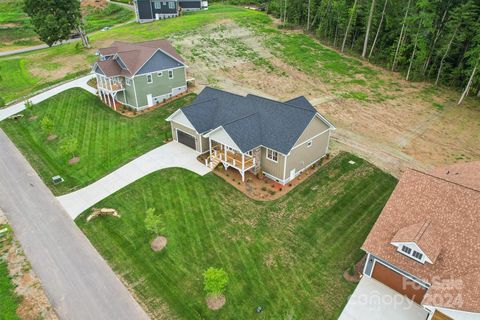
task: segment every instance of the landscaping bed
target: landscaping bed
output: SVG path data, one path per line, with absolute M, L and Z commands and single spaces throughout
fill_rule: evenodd
M 55 194 L 60 195 L 77 189 L 93 182 L 131 160 L 163 144 L 171 135 L 170 124 L 164 120 L 169 115 L 179 108 L 188 104 L 194 99 L 195 94 L 186 95 L 153 111 L 134 118 L 127 118 L 117 113 L 102 103 L 98 97 L 87 92 L 82 89 L 70 89 L 44 101 L 35 106 L 29 111 L 24 111 L 25 117 L 17 120 L 5 120 L 0 122 L 0 126 L 12 140 L 25 156 L 33 167 Z M 52 176 L 61 176 L 65 181 L 55 186 L 52 181 Z M 51 122 L 48 126 L 44 122 Z
M 122 218 L 104 216 L 86 223 L 89 209 L 75 220 L 77 224 L 154 319 L 180 318 L 187 319 L 251 319 L 257 317 L 264 319 L 336 319 L 356 285 L 343 279 L 343 273 L 364 256 L 360 247 L 395 186 L 397 180 L 361 159 L 347 153 L 341 153 L 286 195 L 276 201 L 253 201 L 213 173 L 202 177 L 179 168 L 161 170 L 139 180 L 94 206 L 98 207 L 115 208 Z M 225 293 L 226 303 L 219 311 L 213 311 L 207 306 L 202 277 L 203 272 L 210 267 L 223 268 L 228 275 L 229 281 Z M 145 224 L 146 211 L 154 208 L 164 225 L 160 234 L 169 240 L 161 252 L 152 252 L 151 241 L 157 236 L 147 231 Z

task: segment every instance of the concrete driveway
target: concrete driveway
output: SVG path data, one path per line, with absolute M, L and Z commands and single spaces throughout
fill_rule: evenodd
M 143 155 L 88 186 L 69 194 L 57 198 L 73 220 L 81 213 L 103 199 L 135 181 L 151 173 L 165 168 L 178 167 L 187 169 L 203 176 L 211 170 L 196 159 L 198 153 L 194 150 L 180 143 L 174 141 L 161 146 Z
M 33 269 L 38 276 L 49 300 L 57 313 L 60 319 L 76 320 L 125 319 L 149 319 L 121 282 L 84 235 L 77 227 L 36 173 L 1 129 L 0 131 L 0 207 L 7 217 Z
M 81 77 L 65 83 L 59 85 L 40 93 L 26 100 L 4 108 L 0 108 L 0 121 L 25 110 L 25 103 L 27 100 L 35 104 L 43 101 L 60 93 L 69 89 L 78 87 L 83 89 L 95 95 L 97 94 L 97 90 L 88 85 L 87 82 L 95 76 L 93 74 L 89 74 L 89 75 Z
M 340 316 L 338 320 L 426 320 L 428 316 L 428 312 L 422 307 L 414 302 L 374 279 L 364 276 L 359 283 Z

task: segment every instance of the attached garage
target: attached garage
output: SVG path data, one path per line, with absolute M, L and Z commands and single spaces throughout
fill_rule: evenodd
M 420 304 L 426 292 L 426 288 L 421 286 L 417 283 L 407 278 L 401 274 L 391 269 L 380 262 L 376 261 L 374 267 L 371 277 L 381 282 L 396 291 L 406 296 L 410 299 L 414 301 L 418 304 Z
M 195 150 L 197 149 L 196 146 L 196 141 L 195 137 L 178 129 L 177 130 L 177 141 Z

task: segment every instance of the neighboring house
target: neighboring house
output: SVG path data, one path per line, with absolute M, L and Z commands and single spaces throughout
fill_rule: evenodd
M 414 170 L 406 170 L 363 245 L 362 249 L 368 254 L 363 274 L 376 280 L 406 296 L 427 310 L 429 314 L 428 319 L 480 319 L 480 161 L 464 164 L 460 164 L 437 169 L 429 173 L 425 173 Z
M 316 111 L 314 107 L 302 96 L 286 102 L 280 102 L 253 95 L 242 96 L 211 88 L 206 87 L 189 106 L 179 109 L 166 120 L 171 122 L 173 139 L 188 146 L 200 153 L 210 152 L 210 161 L 206 164 L 213 168 L 221 162 L 225 168 L 232 167 L 239 171 L 244 180 L 245 172 L 262 173 L 266 176 L 282 184 L 286 184 L 306 169 L 318 161 L 328 153 L 330 134 L 335 128 L 332 124 Z
M 194 11 L 208 8 L 208 2 L 200 0 L 171 0 L 167 1 L 155 0 L 134 0 L 134 3 L 136 15 L 136 22 L 147 22 L 155 20 L 177 17 L 181 11 L 186 12 L 190 11 Z
M 168 41 L 164 40 L 154 40 L 145 42 L 133 43 L 114 41 L 111 47 L 99 49 L 97 53 L 100 59 L 92 67 L 97 79 L 98 93 L 102 100 L 110 106 L 116 109 L 119 103 L 138 110 L 143 110 L 174 96 L 181 94 L 187 90 L 186 75 L 187 66 Z

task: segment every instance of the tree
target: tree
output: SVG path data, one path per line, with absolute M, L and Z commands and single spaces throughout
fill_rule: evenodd
M 369 54 L 368 59 L 370 59 L 374 50 L 376 44 L 379 36 L 380 32 L 384 19 L 387 6 L 388 0 L 385 0 L 384 5 L 381 16 L 381 19 L 379 23 L 375 37 Z
M 218 296 L 224 293 L 229 281 L 228 275 L 222 268 L 218 268 L 210 267 L 203 273 L 204 281 L 204 289 L 208 296 Z
M 349 33 L 353 18 L 356 12 L 357 0 L 355 0 L 355 1 L 350 11 L 349 20 L 345 33 L 344 38 L 342 44 L 341 51 L 344 52 L 344 49 L 348 35 Z
M 49 118 L 47 117 L 43 117 L 40 124 L 42 130 L 47 134 L 51 134 L 52 133 L 54 129 L 54 125 L 53 121 Z
M 25 109 L 27 113 L 27 114 L 32 115 L 33 115 L 33 109 L 35 105 L 30 100 L 26 100 L 24 104 Z
M 397 46 L 394 57 L 391 70 L 394 71 L 395 71 L 396 66 L 398 59 L 398 54 L 400 50 L 401 44 L 403 42 L 404 34 L 406 27 L 407 20 L 410 6 L 411 0 L 409 0 L 407 6 L 405 13 L 404 19 L 403 20 L 399 38 L 398 41 Z
M 146 212 L 146 217 L 144 221 L 145 225 L 145 228 L 151 233 L 158 235 L 163 231 L 164 227 L 164 226 L 163 222 L 159 215 L 155 215 L 155 208 L 148 208 Z
M 75 157 L 75 153 L 76 153 L 78 146 L 78 142 L 76 138 L 72 136 L 68 136 L 61 140 L 60 144 L 60 148 L 61 152 L 67 156 Z
M 364 46 L 363 44 L 362 58 L 365 58 L 366 56 L 367 49 L 368 45 L 369 36 L 372 20 L 373 15 L 374 11 L 375 4 L 375 0 L 372 0 L 369 16 L 368 20 L 367 29 L 365 35 Z
M 41 41 L 45 42 L 48 46 L 52 46 L 55 42 L 66 40 L 70 38 L 71 34 L 75 31 L 80 35 L 84 47 L 89 48 L 88 38 L 86 37 L 82 20 L 80 8 L 80 1 L 76 0 L 24 0 L 23 7 L 25 13 L 31 18 L 31 22 L 35 31 L 38 35 Z

